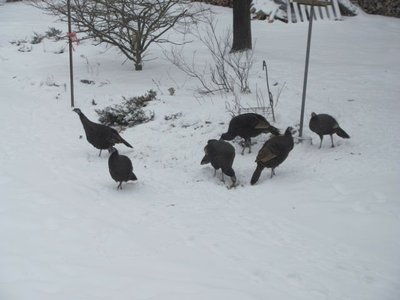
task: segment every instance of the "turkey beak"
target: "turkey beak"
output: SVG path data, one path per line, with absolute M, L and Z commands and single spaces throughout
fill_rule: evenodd
M 201 165 L 202 165 L 210 163 L 210 160 L 208 155 L 206 154 L 201 161 Z

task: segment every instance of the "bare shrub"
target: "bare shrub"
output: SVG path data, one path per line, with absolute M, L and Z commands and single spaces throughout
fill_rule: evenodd
M 232 35 L 231 30 L 227 30 L 221 34 L 217 34 L 217 22 L 211 14 L 202 23 L 198 23 L 192 33 L 195 37 L 199 39 L 206 48 L 211 56 L 211 62 L 199 67 L 196 52 L 193 52 L 191 60 L 188 60 L 184 55 L 184 50 L 181 46 L 179 49 L 175 47 L 169 52 L 165 52 L 166 57 L 176 66 L 187 75 L 196 79 L 202 86 L 197 90 L 201 94 L 212 94 L 219 92 L 233 93 L 237 86 L 241 93 L 250 93 L 249 81 L 249 73 L 253 63 L 253 50 L 240 51 L 231 53 Z
M 190 0 L 118 0 L 114 1 L 102 0 L 70 0 L 71 19 L 78 33 L 83 33 L 86 38 L 90 38 L 94 40 L 96 44 L 104 43 L 116 47 L 125 55 L 127 59 L 134 62 L 136 70 L 142 70 L 142 65 L 149 46 L 155 43 L 175 42 L 164 37 L 166 32 L 172 29 L 177 29 L 184 30 L 204 11 L 202 7 L 198 5 L 194 6 Z M 62 21 L 67 21 L 68 11 L 67 4 L 68 0 L 44 0 L 42 1 L 30 1 L 33 5 L 42 9 L 54 15 L 59 16 Z

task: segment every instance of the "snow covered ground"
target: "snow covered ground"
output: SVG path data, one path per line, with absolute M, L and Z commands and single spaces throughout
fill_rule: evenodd
M 183 299 L 200 300 L 278 300 L 395 300 L 400 299 L 400 137 L 398 133 L 400 122 L 400 19 L 362 14 L 336 22 L 319 22 L 314 25 L 304 133 L 313 138 L 313 144 L 297 144 L 285 162 L 276 170 L 277 176 L 271 179 L 266 169 L 255 187 L 249 184 L 257 151 L 268 136 L 259 136 L 251 154 L 240 155 L 240 146 L 235 142 L 236 154 L 234 166 L 240 185 L 234 189 L 227 189 L 210 165 L 200 166 L 204 146 L 209 138 L 218 138 L 227 128 L 230 118 L 225 105 L 233 102 L 233 96 L 195 97 L 194 90 L 199 83 L 187 77 L 165 60 L 157 46 L 152 49 L 153 60 L 146 63 L 142 72 L 133 72 L 133 66 L 115 51 L 82 43 L 74 49 L 76 104 L 92 121 L 97 119 L 94 109 L 121 102 L 123 96 L 139 96 L 151 89 L 157 90 L 158 99 L 147 107 L 156 113 L 154 121 L 127 130 L 121 134 L 135 149 L 119 145 L 120 152 L 131 158 L 138 181 L 125 184 L 119 192 L 108 172 L 106 152 L 99 159 L 97 150 L 87 143 L 79 117 L 71 111 L 68 87 L 68 53 L 54 54 L 66 43 L 44 40 L 29 51 L 9 42 L 32 38 L 33 32 L 42 33 L 50 27 L 66 28 L 52 17 L 22 3 L 0 5 L 0 127 L 2 132 L 0 146 L 0 300 L 134 299 L 171 300 Z M 277 121 L 274 125 L 282 130 L 299 122 L 307 28 L 307 24 L 292 25 L 254 21 L 252 25 L 256 60 L 251 76 L 252 94 L 241 97 L 244 105 L 255 105 L 255 84 L 264 90 L 265 80 L 262 61 L 267 59 L 273 95 L 285 84 L 276 109 Z M 346 140 L 335 137 L 336 148 L 330 148 L 329 138 L 325 139 L 322 149 L 318 149 L 319 138 L 307 128 L 311 111 L 333 114 L 352 139 Z M 215 8 L 221 29 L 230 26 L 232 17 L 229 8 Z M 199 65 L 209 57 L 201 43 L 195 41 L 185 49 L 188 56 L 197 48 Z M 166 121 L 164 116 L 182 112 L 182 117 Z M 94 86 L 80 83 L 81 79 L 94 80 Z M 175 87 L 176 95 L 171 97 L 167 90 Z M 93 107 L 92 98 L 99 104 Z

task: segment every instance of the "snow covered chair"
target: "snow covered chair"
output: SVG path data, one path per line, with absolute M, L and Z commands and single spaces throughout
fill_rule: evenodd
M 309 21 L 310 11 L 311 7 L 310 5 L 300 4 L 293 0 L 287 0 L 287 11 L 288 23 L 306 22 Z M 339 7 L 338 0 L 330 0 L 326 6 L 314 6 L 314 21 L 323 20 L 341 20 L 342 16 Z

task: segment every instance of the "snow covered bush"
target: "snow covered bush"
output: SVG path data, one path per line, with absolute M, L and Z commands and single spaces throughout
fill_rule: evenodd
M 46 38 L 51 39 L 57 41 L 61 40 L 63 38 L 63 34 L 62 30 L 56 29 L 58 28 L 51 27 L 50 26 L 46 32 L 45 31 L 45 36 Z M 65 34 L 64 35 L 65 37 Z
M 30 42 L 32 44 L 38 44 L 40 43 L 46 38 L 50 40 L 58 41 L 62 39 L 62 34 L 64 33 L 60 30 L 53 27 L 49 27 L 49 29 L 43 34 L 35 32 L 34 32 Z
M 113 106 L 109 106 L 103 109 L 99 109 L 95 110 L 99 117 L 100 123 L 111 126 L 124 127 L 132 127 L 138 124 L 145 123 L 150 121 L 154 119 L 154 112 L 148 111 L 143 110 L 143 107 L 147 106 L 148 102 L 154 100 L 156 97 L 156 92 L 153 90 L 149 90 L 145 95 L 137 97 L 133 97 L 128 99 L 123 97 L 124 101 L 120 104 L 117 104 Z
M 32 44 L 38 44 L 42 42 L 42 41 L 45 37 L 44 35 L 34 32 L 34 34 L 30 42 Z

